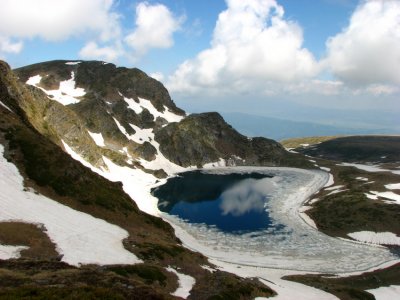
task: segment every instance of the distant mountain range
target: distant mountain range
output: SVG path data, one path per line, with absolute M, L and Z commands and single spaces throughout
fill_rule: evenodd
M 395 134 L 399 132 L 387 128 L 377 129 L 356 128 L 333 126 L 310 122 L 294 121 L 265 116 L 261 116 L 237 112 L 229 113 L 221 112 L 224 119 L 241 133 L 250 137 L 257 136 L 266 136 L 275 140 L 280 140 L 297 137 L 316 136 L 349 135 L 384 134 Z

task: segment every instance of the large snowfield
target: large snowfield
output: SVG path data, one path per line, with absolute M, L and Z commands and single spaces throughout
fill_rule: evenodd
M 3 157 L 4 147 L 0 144 L 0 191 L 0 222 L 20 222 L 36 224 L 44 226 L 46 233 L 55 244 L 59 253 L 63 255 L 62 261 L 72 265 L 89 264 L 133 264 L 141 262 L 134 254 L 128 251 L 123 247 L 122 240 L 128 237 L 128 232 L 119 227 L 85 213 L 79 212 L 46 197 L 35 193 L 29 189 L 24 192 L 23 179 L 16 167 Z M 10 257 L 18 257 L 17 251 L 22 248 L 7 249 L 11 252 Z M 4 252 L 4 248 L 0 248 L 0 252 Z

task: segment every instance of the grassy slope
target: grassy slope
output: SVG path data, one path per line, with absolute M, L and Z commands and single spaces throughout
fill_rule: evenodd
M 314 197 L 322 199 L 313 205 L 313 208 L 307 212 L 315 222 L 320 230 L 329 235 L 345 237 L 347 233 L 365 230 L 378 232 L 389 231 L 400 235 L 400 224 L 399 220 L 400 210 L 400 206 L 395 204 L 389 204 L 379 200 L 371 200 L 366 197 L 365 193 L 372 191 L 386 191 L 384 184 L 400 182 L 400 176 L 389 172 L 375 173 L 363 171 L 352 167 L 348 167 L 338 166 L 334 163 L 317 159 L 317 163 L 322 166 L 324 165 L 330 168 L 335 180 L 335 185 L 343 185 L 346 190 L 336 194 L 328 195 L 331 191 L 322 190 Z M 368 183 L 355 178 L 360 177 L 368 178 Z
M 400 176 L 387 172 L 372 173 L 349 167 L 337 166 L 339 162 L 313 157 L 320 166 L 329 167 L 334 177 L 335 185 L 343 185 L 346 191 L 328 196 L 331 191 L 322 190 L 313 197 L 321 199 L 314 204 L 312 209 L 307 212 L 315 222 L 319 230 L 329 235 L 349 238 L 346 233 L 365 230 L 380 232 L 389 231 L 400 235 L 400 225 L 399 221 L 400 211 L 399 205 L 385 203 L 380 200 L 370 200 L 363 194 L 372 191 L 386 191 L 385 184 L 400 182 Z M 331 278 L 319 275 L 309 275 L 287 276 L 286 279 L 295 281 L 321 289 L 333 294 L 343 300 L 358 299 L 374 299 L 374 297 L 364 290 L 377 288 L 381 286 L 400 285 L 400 263 L 389 268 L 346 278 Z M 364 160 L 372 157 L 376 158 L 384 155 L 383 151 L 388 151 L 387 139 L 380 139 L 383 144 L 379 144 L 378 140 L 374 139 L 369 146 L 364 138 L 362 143 L 358 143 L 358 147 L 362 147 Z M 343 144 L 343 140 L 333 144 L 336 140 L 328 138 L 331 146 L 327 147 L 334 154 L 336 149 L 343 154 L 350 148 L 350 158 L 357 150 L 352 142 L 345 143 L 352 146 L 339 149 Z M 368 182 L 358 180 L 357 177 L 368 178 Z M 316 147 L 315 155 L 319 155 L 318 149 L 323 143 Z M 301 142 L 312 144 L 309 139 Z M 296 150 L 303 151 L 306 146 Z M 375 149 L 381 149 L 380 153 Z M 393 164 L 393 168 L 399 164 Z M 399 250 L 393 247 L 393 251 Z M 396 147 L 392 144 L 390 148 Z
M 301 153 L 315 157 L 319 157 L 335 161 L 367 163 L 394 163 L 400 161 L 400 136 L 347 136 L 328 140 L 312 147 L 306 147 L 299 150 Z
M 294 138 L 286 139 L 279 142 L 286 148 L 296 148 L 301 147 L 302 144 L 306 144 L 313 145 L 326 141 L 337 138 L 339 136 L 317 136 L 313 137 L 308 137 Z

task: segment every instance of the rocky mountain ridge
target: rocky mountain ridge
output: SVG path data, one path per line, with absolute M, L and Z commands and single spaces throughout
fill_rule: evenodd
M 62 147 L 64 142 L 95 167 L 106 168 L 102 157 L 105 156 L 120 165 L 141 169 L 158 177 L 164 177 L 168 174 L 183 170 L 182 167 L 201 167 L 207 164 L 232 165 L 302 166 L 311 167 L 306 160 L 293 154 L 286 152 L 277 142 L 263 138 L 250 139 L 240 134 L 225 122 L 218 113 L 195 114 L 186 116 L 185 112 L 177 107 L 162 84 L 139 70 L 117 67 L 112 64 L 96 61 L 51 61 L 21 68 L 14 70 L 20 82 L 17 89 L 25 95 L 32 93 L 35 99 L 31 101 L 25 98 L 20 105 L 35 128 Z

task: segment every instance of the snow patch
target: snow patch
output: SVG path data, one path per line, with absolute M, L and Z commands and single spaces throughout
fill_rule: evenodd
M 201 269 L 202 267 L 203 269 L 208 271 L 212 273 L 216 271 L 215 269 L 210 267 L 211 266 L 205 265 L 201 265 Z
M 122 133 L 126 136 L 128 140 L 130 140 L 134 141 L 134 135 L 130 135 L 126 130 L 114 116 L 113 118 L 117 126 L 121 132 Z
M 357 180 L 368 182 L 369 179 L 365 177 L 356 177 Z
M 144 110 L 142 109 L 146 109 L 151 113 L 149 114 L 153 115 L 154 120 L 158 117 L 164 118 L 168 123 L 179 122 L 185 117 L 176 114 L 171 111 L 170 111 L 168 107 L 164 105 L 164 112 L 161 112 L 156 109 L 150 100 L 147 100 L 142 98 L 138 98 L 140 102 L 136 102 L 134 99 L 125 97 L 120 93 L 119 94 L 122 98 L 123 96 L 124 101 L 128 104 L 128 108 L 132 110 L 137 114 L 139 114 Z
M 61 141 L 66 152 L 67 153 L 74 159 L 80 162 L 81 164 L 90 169 L 94 172 L 97 173 L 101 172 L 100 170 L 94 167 L 88 162 L 80 156 L 80 155 L 73 151 L 71 147 L 62 140 Z
M 93 133 L 89 131 L 88 132 L 89 134 L 92 138 L 96 144 L 96 145 L 101 147 L 105 147 L 105 144 L 104 139 L 101 133 Z
M 4 245 L 0 245 L 0 260 L 6 260 L 16 258 L 20 258 L 21 255 L 20 254 L 21 251 L 30 248 L 26 246 L 18 246 Z
M 136 143 L 141 144 L 142 144 L 147 141 L 147 142 L 151 142 L 154 140 L 154 136 L 153 129 L 151 128 L 142 129 L 135 125 L 131 124 L 128 124 L 132 127 L 131 128 L 135 130 L 135 134 L 130 136 Z
M 150 140 L 151 145 L 156 149 L 157 153 L 155 159 L 151 161 L 149 161 L 142 159 L 138 160 L 144 168 L 151 170 L 156 170 L 163 169 L 168 175 L 172 175 L 177 173 L 186 171 L 196 169 L 196 166 L 190 166 L 185 168 L 178 165 L 172 162 L 165 157 L 160 150 L 160 144 L 154 140 L 154 134 L 151 132 L 147 132 L 143 130 L 139 132 L 138 136 L 147 136 Z M 134 135 L 129 137 L 133 139 L 138 137 Z
M 320 166 L 319 168 L 324 171 L 329 172 L 331 171 L 331 169 L 327 167 L 324 167 Z
M 81 61 L 77 61 L 75 62 L 67 62 L 64 64 L 69 65 L 77 65 L 81 63 Z
M 37 86 L 40 82 L 43 76 L 37 75 L 29 78 L 26 83 L 34 86 L 39 88 L 43 91 L 48 95 L 50 99 L 54 100 L 64 105 L 75 104 L 81 101 L 77 98 L 86 95 L 85 89 L 76 87 L 75 77 L 75 73 L 71 71 L 71 79 L 59 82 L 59 90 L 46 90 L 38 86 Z
M 388 287 L 380 287 L 376 289 L 365 290 L 368 292 L 374 295 L 375 299 L 378 300 L 389 300 L 398 299 L 400 294 L 400 286 L 398 285 L 392 285 Z
M 132 110 L 137 114 L 139 114 L 143 111 L 143 107 L 133 99 L 124 97 L 120 94 L 123 98 L 126 103 L 128 104 L 128 108 Z
M 395 201 L 398 204 L 400 204 L 400 195 L 397 194 L 392 192 L 384 192 L 370 191 L 370 193 L 376 196 L 391 200 Z M 389 202 L 387 203 L 391 203 L 393 202 Z
M 352 163 L 342 163 L 340 164 L 336 164 L 339 166 L 354 167 L 368 172 L 390 172 L 394 174 L 400 175 L 400 171 L 396 170 L 384 169 L 379 166 L 373 165 L 358 164 Z
M 5 104 L 0 100 L 0 105 L 7 109 L 8 110 L 13 113 L 13 111 Z
M 193 277 L 177 272 L 174 268 L 170 267 L 169 266 L 166 270 L 175 274 L 178 278 L 178 282 L 179 286 L 177 290 L 175 292 L 171 293 L 171 295 L 185 299 L 190 295 L 190 291 L 191 291 L 195 283 L 195 279 Z
M 221 158 L 218 161 L 204 164 L 203 167 L 204 168 L 211 168 L 226 167 L 226 163 L 225 159 Z
M 23 179 L 15 165 L 8 162 L 3 156 L 4 147 L 0 144 L 0 189 L 2 192 L 0 195 L 0 221 L 7 222 L 15 221 L 36 224 L 42 224 L 46 229 L 46 233 L 49 237 L 57 246 L 57 251 L 64 256 L 62 260 L 69 264 L 77 266 L 81 264 L 98 264 L 102 265 L 113 264 L 133 264 L 141 262 L 134 254 L 128 251 L 123 247 L 122 240 L 128 237 L 128 232 L 119 227 L 85 213 L 77 211 L 69 207 L 48 198 L 42 195 L 38 195 L 30 191 L 24 191 Z
M 347 189 L 338 189 L 334 190 L 326 195 L 327 196 L 328 196 L 340 193 L 349 190 Z
M 378 196 L 373 194 L 365 193 L 364 194 L 368 199 L 373 200 L 378 200 Z
M 400 237 L 399 237 L 395 234 L 391 232 L 377 232 L 365 231 L 361 231 L 359 232 L 355 232 L 347 234 L 347 235 L 356 240 L 362 242 L 381 245 L 400 245 Z
M 344 185 L 336 185 L 338 186 L 334 186 L 326 188 L 324 189 L 327 191 L 331 191 L 340 189 L 344 187 Z
M 332 186 L 334 183 L 334 178 L 332 174 L 330 172 L 329 174 L 329 178 L 327 182 L 324 186 L 324 188 Z
M 37 76 L 33 76 L 28 79 L 26 83 L 26 84 L 35 86 L 40 83 L 40 82 L 42 78 L 42 76 L 40 75 L 35 75 Z
M 400 191 L 400 183 L 397 183 L 393 184 L 389 184 L 385 185 L 386 188 L 391 190 L 395 189 L 395 190 L 399 189 Z

